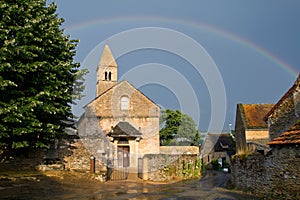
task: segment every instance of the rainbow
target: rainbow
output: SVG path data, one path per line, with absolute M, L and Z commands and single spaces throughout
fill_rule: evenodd
M 63 27 L 68 33 L 83 30 L 97 26 L 110 25 L 114 23 L 120 23 L 129 24 L 132 22 L 149 23 L 149 22 L 153 23 L 156 22 L 163 23 L 167 23 L 177 25 L 185 26 L 206 31 L 215 34 L 219 36 L 237 43 L 256 52 L 270 61 L 281 68 L 295 78 L 299 72 L 288 64 L 265 49 L 254 43 L 232 33 L 218 28 L 204 23 L 188 20 L 169 18 L 153 16 L 128 16 L 126 17 L 120 17 L 105 19 L 97 19 L 83 22 L 69 26 Z

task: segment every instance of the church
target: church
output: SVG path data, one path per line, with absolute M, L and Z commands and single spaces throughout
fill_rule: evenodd
M 159 154 L 160 150 L 159 139 L 159 122 L 160 108 L 151 100 L 127 81 L 118 81 L 118 65 L 108 45 L 105 46 L 97 68 L 96 98 L 84 107 L 85 112 L 81 117 L 78 124 L 78 133 L 81 138 L 86 138 L 86 146 L 90 153 L 103 163 L 107 162 L 114 168 L 121 168 L 125 167 L 133 171 L 137 171 L 138 165 L 138 159 L 143 157 L 146 154 Z

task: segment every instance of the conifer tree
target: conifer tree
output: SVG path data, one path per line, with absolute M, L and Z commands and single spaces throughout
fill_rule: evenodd
M 79 70 L 79 63 L 75 63 L 73 59 L 76 52 L 75 48 L 78 41 L 74 40 L 70 40 L 70 36 L 65 36 L 62 29 L 60 27 L 63 21 L 56 13 L 56 3 L 46 5 L 46 0 L 0 0 L 0 113 L 0 148 L 5 149 L 14 149 L 27 147 L 36 148 L 44 147 L 55 139 L 63 136 L 65 127 L 69 125 L 68 120 L 72 118 L 71 105 L 75 96 L 80 98 L 80 93 L 83 89 L 83 80 L 75 79 L 79 75 L 83 76 L 83 72 Z M 75 87 L 77 92 L 73 91 Z

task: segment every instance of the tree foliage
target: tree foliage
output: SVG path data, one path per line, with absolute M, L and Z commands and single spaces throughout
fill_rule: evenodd
M 71 110 L 71 105 L 75 97 L 81 97 L 80 93 L 83 89 L 82 77 L 84 72 L 79 70 L 79 63 L 74 63 L 73 58 L 76 52 L 75 48 L 78 41 L 70 40 L 68 35 L 66 37 L 60 27 L 64 20 L 57 16 L 55 3 L 46 6 L 46 0 L 1 0 L 0 7 L 0 90 L 0 148 L 13 149 L 25 147 L 44 147 L 56 138 L 61 138 L 64 134 L 64 129 L 68 125 L 67 121 L 73 117 Z M 76 79 L 79 75 L 82 78 Z
M 200 136 L 195 123 L 191 117 L 185 114 L 184 114 L 177 110 L 175 111 L 168 109 L 162 111 L 160 118 L 160 127 L 161 125 L 160 134 L 160 141 L 161 145 L 197 145 L 199 144 Z

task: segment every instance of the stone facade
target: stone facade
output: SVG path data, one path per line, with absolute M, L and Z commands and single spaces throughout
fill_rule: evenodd
M 300 146 L 285 146 L 283 147 L 279 147 L 273 148 L 271 152 L 267 156 L 259 155 L 251 155 L 247 157 L 235 156 L 232 160 L 232 176 L 233 182 L 237 188 L 241 189 L 245 191 L 249 191 L 255 194 L 263 197 L 267 199 L 300 199 Z
M 298 78 L 294 84 L 288 91 L 278 102 L 272 109 L 265 117 L 265 119 L 268 123 L 269 129 L 269 133 L 270 141 L 277 137 L 294 125 L 296 121 L 300 118 L 300 74 Z

